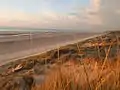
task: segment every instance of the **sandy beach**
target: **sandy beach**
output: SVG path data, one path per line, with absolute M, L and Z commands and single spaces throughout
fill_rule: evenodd
M 85 38 L 95 35 L 95 33 L 76 33 L 70 32 L 70 33 L 54 32 L 40 32 L 35 33 L 35 32 L 30 33 L 24 32 L 26 33 L 21 32 L 23 33 L 15 33 L 14 31 L 13 35 L 11 32 L 10 34 L 8 33 L 6 34 L 5 32 L 0 34 L 1 38 L 0 36 L 0 63 L 1 65 L 11 61 L 12 60 L 18 59 L 24 57 L 39 53 L 58 47 L 58 46 L 67 44 L 73 41 L 75 41 Z

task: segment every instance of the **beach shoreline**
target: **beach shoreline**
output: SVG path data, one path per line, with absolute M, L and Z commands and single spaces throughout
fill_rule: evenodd
M 57 48 L 59 46 L 66 45 L 68 44 L 77 42 L 78 40 L 82 40 L 82 39 L 90 37 L 96 35 L 96 33 L 66 33 L 58 32 L 56 33 L 50 32 L 45 33 L 47 32 L 42 33 L 44 32 L 40 33 L 30 33 L 32 34 L 28 33 L 16 34 L 16 35 L 11 33 L 10 36 L 7 35 L 6 37 L 0 39 L 1 43 L 0 41 L 0 61 L 1 65 L 2 65 L 9 62 L 22 58 L 37 54 L 48 51 L 49 50 Z M 12 37 L 11 35 L 12 34 Z

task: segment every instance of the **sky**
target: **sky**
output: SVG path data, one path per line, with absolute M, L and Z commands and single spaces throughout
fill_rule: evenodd
M 56 29 L 61 30 L 59 29 L 73 30 L 100 31 L 100 30 L 104 31 L 109 30 L 113 30 L 120 29 L 120 0 L 0 0 L 0 27 L 6 26 L 15 27 L 19 27 L 38 28 L 52 29 Z

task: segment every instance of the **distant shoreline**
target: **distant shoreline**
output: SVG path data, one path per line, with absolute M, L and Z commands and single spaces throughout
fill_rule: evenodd
M 0 51 L 1 49 L 0 53 L 1 63 L 10 61 L 11 60 L 15 60 L 19 58 L 21 58 L 27 56 L 34 55 L 38 53 L 43 52 L 47 50 L 56 48 L 59 44 L 59 46 L 77 42 L 79 40 L 83 40 L 81 39 L 87 38 L 96 34 L 84 34 L 86 35 L 79 33 L 54 33 L 48 34 L 50 33 L 44 34 L 42 33 L 41 35 L 40 33 L 36 35 L 33 35 L 32 39 L 30 40 L 29 36 L 24 36 L 23 38 L 23 36 L 19 38 L 20 37 L 16 38 L 8 38 L 4 40 L 8 40 L 4 43 L 1 42 L 0 47 Z M 9 39 L 9 43 L 8 41 Z M 19 40 L 21 41 L 18 41 Z

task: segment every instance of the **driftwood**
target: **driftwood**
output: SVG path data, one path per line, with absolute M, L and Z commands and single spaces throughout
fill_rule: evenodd
M 20 64 L 14 68 L 13 67 L 11 71 L 14 72 L 15 72 L 20 70 L 24 67 Z
M 14 68 L 11 69 L 7 71 L 6 75 L 8 75 L 12 73 L 16 72 L 22 69 L 24 67 L 20 64 L 18 65 Z

